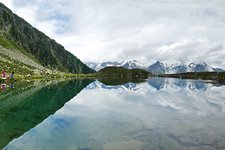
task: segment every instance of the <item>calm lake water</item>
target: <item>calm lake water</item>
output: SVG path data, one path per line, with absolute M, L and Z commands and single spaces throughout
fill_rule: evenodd
M 170 79 L 160 78 L 152 78 L 144 82 L 136 84 L 132 83 L 121 85 L 112 86 L 103 84 L 98 81 L 88 80 L 79 80 L 58 82 L 38 83 L 15 84 L 12 90 L 8 85 L 0 94 L 0 148 L 7 150 L 181 150 L 204 150 L 225 149 L 225 86 L 215 85 L 201 81 L 193 80 Z

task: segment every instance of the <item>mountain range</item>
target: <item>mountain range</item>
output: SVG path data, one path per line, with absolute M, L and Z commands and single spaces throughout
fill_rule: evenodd
M 79 60 L 79 59 L 69 52 L 61 45 L 54 40 L 50 38 L 40 31 L 33 27 L 26 21 L 15 14 L 9 9 L 0 2 L 0 67 L 4 68 L 7 71 L 13 70 L 17 73 L 19 72 L 24 74 L 31 73 L 40 72 L 44 70 L 49 71 L 56 70 L 54 71 L 73 73 L 91 73 L 96 72 L 91 69 Z
M 103 68 L 110 66 L 123 67 L 129 69 L 137 69 L 135 68 L 143 69 L 150 72 L 154 74 L 172 74 L 177 73 L 194 72 L 221 72 L 225 70 L 218 68 L 214 68 L 204 62 L 202 63 L 191 63 L 178 65 L 170 64 L 165 64 L 159 61 L 155 62 L 155 63 L 148 66 L 146 66 L 139 62 L 135 60 L 130 60 L 132 61 L 114 62 L 107 62 L 99 63 L 89 62 L 85 63 L 91 68 L 97 71 L 101 70 Z
M 100 63 L 90 62 L 86 62 L 86 65 L 95 70 L 98 71 L 106 67 L 113 67 L 111 66 L 118 67 L 123 67 L 129 69 L 142 69 L 146 70 L 146 66 L 145 66 L 141 63 L 135 60 L 133 60 L 131 61 L 114 62 L 110 61 Z

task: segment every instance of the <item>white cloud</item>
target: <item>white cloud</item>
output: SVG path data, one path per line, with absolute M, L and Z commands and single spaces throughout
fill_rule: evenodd
M 12 1 L 6 0 L 1 0 L 0 2 L 7 6 L 7 7 L 12 8 L 13 8 L 12 3 Z
M 169 45 L 165 45 L 161 46 L 158 50 L 155 51 L 155 55 L 159 54 L 163 54 L 158 58 L 162 61 L 179 62 L 184 62 L 182 63 L 189 62 L 206 62 L 210 64 L 212 64 L 216 67 L 225 67 L 223 64 L 223 59 L 225 55 L 225 43 L 215 42 L 213 42 L 207 39 L 197 39 L 195 40 L 186 40 L 174 43 Z M 219 64 L 221 65 L 216 65 Z
M 205 1 L 201 0 L 197 1 L 191 0 L 171 0 L 167 1 L 163 0 L 113 0 L 109 1 L 99 0 L 88 0 L 84 1 L 76 0 L 67 1 L 63 0 L 51 0 L 47 1 L 41 0 L 16 0 L 10 1 L 4 0 L 0 0 L 9 7 L 16 13 L 27 20 L 30 23 L 63 45 L 67 49 L 83 61 L 104 61 L 108 60 L 115 61 L 119 60 L 136 59 L 145 63 L 150 63 L 156 60 L 164 61 L 168 63 L 172 62 L 199 61 L 204 61 L 214 66 L 225 67 L 225 62 L 223 59 L 225 55 L 224 43 L 225 35 L 223 31 L 225 27 L 225 18 L 224 9 L 225 1 L 220 0 L 214 1 L 209 0 Z

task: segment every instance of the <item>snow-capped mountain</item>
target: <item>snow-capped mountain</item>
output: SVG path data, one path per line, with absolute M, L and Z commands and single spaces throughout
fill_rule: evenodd
M 130 60 L 132 61 L 116 62 L 108 62 L 98 63 L 90 62 L 86 63 L 89 67 L 97 71 L 98 71 L 106 67 L 110 66 L 123 67 L 129 69 L 133 69 L 137 68 L 146 70 L 154 74 L 170 74 L 177 73 L 194 72 L 210 72 L 214 71 L 216 72 L 220 72 L 225 71 L 219 68 L 214 68 L 205 63 L 206 62 L 200 63 L 190 63 L 177 65 L 171 64 L 165 64 L 159 61 L 147 67 L 141 63 L 135 60 Z
M 137 68 L 142 69 L 146 69 L 144 70 L 148 69 L 141 63 L 135 60 L 130 60 L 132 61 L 115 62 L 109 62 L 111 61 L 107 62 L 100 63 L 88 62 L 86 64 L 87 66 L 97 71 L 98 71 L 106 67 L 112 66 L 119 67 L 123 67 L 129 69 L 135 69 Z
M 151 65 L 147 68 L 148 71 L 154 74 L 165 74 L 166 72 L 166 68 L 164 64 L 158 61 L 157 62 Z
M 225 70 L 218 68 L 212 68 L 214 72 L 224 72 Z
M 211 72 L 215 71 L 219 72 L 224 70 L 218 68 L 214 68 L 210 66 L 204 62 L 202 63 L 190 63 L 187 65 L 185 64 L 172 67 L 167 67 L 166 70 L 167 70 L 166 73 L 178 73 L 193 72 Z
M 91 62 L 87 62 L 86 65 L 92 69 L 96 70 L 97 71 L 98 71 L 106 67 L 112 66 L 119 67 L 121 66 L 121 63 L 117 62 L 112 62 L 108 61 L 108 62 L 99 63 Z
M 202 72 L 209 71 L 213 71 L 212 66 L 211 68 L 208 64 L 204 63 L 194 64 L 196 63 L 190 63 L 188 66 L 188 70 L 189 68 L 188 72 Z
M 123 63 L 121 66 L 128 69 L 137 69 L 137 68 L 146 70 L 147 68 L 141 63 L 135 60 L 131 60 L 133 61 L 128 61 Z
M 167 67 L 166 71 L 167 69 L 167 73 L 181 73 L 188 72 L 188 67 L 185 65 L 179 65 L 177 66 L 171 67 Z
M 220 72 L 225 71 L 223 70 L 218 68 L 214 68 L 205 63 L 206 62 L 200 63 L 193 63 L 177 65 L 169 64 L 171 65 L 161 63 L 161 62 L 158 61 L 152 65 L 149 66 L 147 70 L 152 73 L 155 74 L 171 74 L 178 73 L 195 72 L 211 72 L 215 71 Z

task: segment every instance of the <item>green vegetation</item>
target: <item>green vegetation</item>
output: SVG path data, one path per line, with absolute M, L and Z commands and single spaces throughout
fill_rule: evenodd
M 0 58 L 3 58 L 7 60 L 7 61 L 0 60 L 0 69 L 4 68 L 5 71 L 9 74 L 13 71 L 21 74 L 22 75 L 32 75 L 34 74 L 33 70 L 34 68 L 28 65 L 26 65 L 18 61 L 11 59 L 7 56 L 4 55 L 0 53 Z
M 165 77 L 181 78 L 190 79 L 197 79 L 208 80 L 212 80 L 216 82 L 225 83 L 225 72 L 190 72 L 188 73 L 184 73 L 174 74 L 170 74 L 160 75 L 158 76 Z
M 120 67 L 107 67 L 99 71 L 97 77 L 99 81 L 104 83 L 108 85 L 111 85 L 124 84 L 128 82 L 141 82 L 149 76 L 153 76 L 153 75 L 144 70 L 138 69 L 133 69 L 131 70 Z M 213 82 L 223 84 L 225 84 L 225 72 L 190 72 L 188 73 L 168 74 L 163 74 L 157 75 L 155 76 L 162 77 L 182 78 L 185 79 L 193 79 L 210 80 Z
M 22 52 L 31 62 L 33 61 L 37 63 L 44 68 L 61 72 L 80 74 L 85 73 L 83 74 L 94 73 L 95 71 L 91 69 L 84 64 L 77 58 L 69 52 L 64 49 L 64 47 L 48 37 L 43 33 L 39 31 L 24 20 L 16 15 L 10 10 L 1 3 L 0 4 L 0 45 L 5 48 L 9 51 L 14 50 Z M 20 59 L 25 59 L 24 57 Z M 35 68 L 40 70 L 40 68 Z M 23 62 L 22 60 L 19 62 Z
M 104 68 L 98 72 L 98 77 L 113 77 L 130 78 L 148 78 L 148 77 L 150 73 L 144 70 L 140 69 L 128 69 L 121 67 L 107 67 L 105 68 Z
M 40 81 L 36 81 L 32 80 L 34 81 L 17 82 L 13 85 L 16 87 L 12 90 L 7 86 L 6 90 L 1 92 L 0 97 L 0 141 L 0 150 L 4 147 L 13 139 L 18 137 L 23 134 L 27 131 L 34 127 L 45 119 L 50 115 L 53 114 L 62 107 L 64 106 L 64 104 L 70 100 L 76 95 L 84 88 L 94 80 L 70 80 L 59 82 L 58 80 L 56 81 L 43 82 L 39 80 Z
M 98 72 L 97 77 L 99 81 L 107 85 L 119 85 L 124 84 L 129 82 L 138 83 L 143 81 L 149 77 L 150 73 L 144 70 L 140 69 L 128 69 L 121 67 L 106 67 Z
M 96 78 L 96 74 L 92 73 L 94 74 L 77 74 L 61 73 L 58 73 L 54 74 L 42 74 L 36 75 L 38 74 L 30 75 L 23 75 L 15 74 L 14 78 L 15 80 L 26 79 L 31 80 L 36 79 L 47 80 L 62 79 L 85 79 L 83 78 L 88 79 L 94 79 Z
M 14 42 L 2 37 L 0 37 L 0 45 L 5 48 L 10 49 L 16 49 L 21 51 L 22 52 L 26 51 L 25 50 L 19 46 Z

